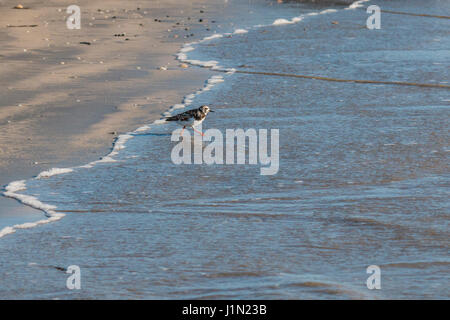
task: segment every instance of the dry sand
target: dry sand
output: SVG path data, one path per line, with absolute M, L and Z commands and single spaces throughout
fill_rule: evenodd
M 0 185 L 4 186 L 11 181 L 29 178 L 48 168 L 81 164 L 97 159 L 107 153 L 115 136 L 157 119 L 171 105 L 180 102 L 183 96 L 201 87 L 212 72 L 196 68 L 181 68 L 174 55 L 183 43 L 198 39 L 212 32 L 214 25 L 208 23 L 210 17 L 218 17 L 225 2 L 217 0 L 202 0 L 193 2 L 180 0 L 149 1 L 91 0 L 76 1 L 81 10 L 81 30 L 71 30 L 66 27 L 66 9 L 74 1 L 33 1 L 2 1 L 0 5 L 1 22 L 0 29 Z M 33 210 L 19 205 L 12 200 L 0 197 L 0 217 L 9 224 L 29 217 Z M 27 9 L 12 9 L 20 3 Z M 159 66 L 168 66 L 167 71 L 159 70 Z

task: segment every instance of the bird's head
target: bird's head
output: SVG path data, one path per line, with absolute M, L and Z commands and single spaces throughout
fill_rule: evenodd
M 210 112 L 215 112 L 211 110 L 207 105 L 204 105 L 200 107 L 199 110 L 206 115 L 207 114 Z

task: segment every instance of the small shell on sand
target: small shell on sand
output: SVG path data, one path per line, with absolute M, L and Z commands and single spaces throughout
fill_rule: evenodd
M 23 5 L 19 4 L 14 7 L 12 8 L 17 9 L 26 9 Z
M 167 70 L 167 67 L 162 66 L 157 69 L 161 70 L 165 70 L 163 71 Z
M 181 63 L 179 66 L 179 67 L 184 68 L 188 68 L 189 66 L 189 65 L 185 63 Z

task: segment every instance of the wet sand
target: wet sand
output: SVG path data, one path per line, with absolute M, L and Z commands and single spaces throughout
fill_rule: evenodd
M 179 102 L 185 94 L 201 87 L 211 72 L 205 70 L 180 67 L 174 55 L 183 43 L 192 41 L 212 32 L 214 25 L 208 21 L 220 12 L 223 1 L 185 1 L 181 0 L 140 2 L 136 1 L 78 1 L 81 11 L 81 30 L 71 30 L 66 27 L 66 8 L 73 3 L 69 1 L 46 1 L 37 0 L 23 2 L 24 9 L 13 9 L 19 3 L 8 0 L 1 5 L 2 23 L 0 27 L 0 132 L 0 185 L 4 186 L 14 180 L 29 178 L 44 170 L 54 167 L 65 167 L 97 159 L 107 153 L 116 136 L 158 118 L 171 105 Z M 43 218 L 41 213 L 25 207 L 10 199 L 0 197 L 0 226 Z M 159 70 L 163 65 L 168 70 Z

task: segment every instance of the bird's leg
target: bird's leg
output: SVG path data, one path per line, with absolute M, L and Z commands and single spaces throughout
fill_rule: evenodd
M 180 134 L 180 136 L 182 136 L 185 128 L 187 127 L 185 126 L 183 126 L 183 128 Z
M 192 128 L 193 130 L 198 133 L 202 136 L 204 136 L 204 133 L 201 132 L 197 130 L 193 127 Z

